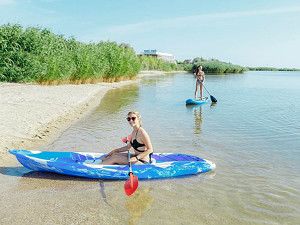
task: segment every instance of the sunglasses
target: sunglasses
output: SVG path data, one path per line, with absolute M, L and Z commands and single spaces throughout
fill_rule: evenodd
M 136 117 L 127 117 L 127 121 L 129 122 L 130 120 L 135 121 Z

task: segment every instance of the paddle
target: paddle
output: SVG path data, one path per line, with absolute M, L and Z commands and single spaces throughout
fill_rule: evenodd
M 133 174 L 132 169 L 131 163 L 130 160 L 130 151 L 128 151 L 128 155 L 129 169 L 129 177 L 126 181 L 124 185 L 124 189 L 127 196 L 129 196 L 133 194 L 136 190 L 138 187 L 138 177 Z
M 210 98 L 213 103 L 217 103 L 217 99 L 209 93 L 209 92 L 204 85 L 205 84 L 202 84 L 205 89 L 210 96 Z

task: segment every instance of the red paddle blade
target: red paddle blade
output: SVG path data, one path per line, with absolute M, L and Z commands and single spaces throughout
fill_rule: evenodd
M 126 181 L 124 185 L 124 189 L 127 196 L 129 196 L 133 194 L 136 190 L 138 187 L 138 177 L 131 174 L 130 173 L 130 177 Z

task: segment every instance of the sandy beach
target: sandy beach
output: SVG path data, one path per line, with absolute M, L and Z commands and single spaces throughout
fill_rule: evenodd
M 73 123 L 86 115 L 101 102 L 102 97 L 111 89 L 138 82 L 141 77 L 148 76 L 155 76 L 165 74 L 161 71 L 142 71 L 136 80 L 123 81 L 116 83 L 101 83 L 95 84 L 67 85 L 47 86 L 31 84 L 0 83 L 0 146 L 0 163 L 5 165 L 5 161 L 14 159 L 6 152 L 10 149 L 32 148 L 46 143 L 52 140 Z
M 30 84 L 20 84 L 4 83 L 0 84 L 0 109 L 1 107 L 0 116 L 1 120 L 0 129 L 0 145 L 1 161 L 6 160 L 8 156 L 7 150 L 13 148 L 28 148 L 40 145 L 56 137 L 59 133 L 65 129 L 73 122 L 81 118 L 97 105 L 108 90 L 126 85 L 137 81 L 124 81 L 117 83 L 105 83 L 95 84 L 73 85 L 45 86 Z

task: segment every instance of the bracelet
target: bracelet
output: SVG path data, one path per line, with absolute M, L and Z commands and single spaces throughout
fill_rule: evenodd
M 136 155 L 135 157 L 139 162 L 139 159 Z

